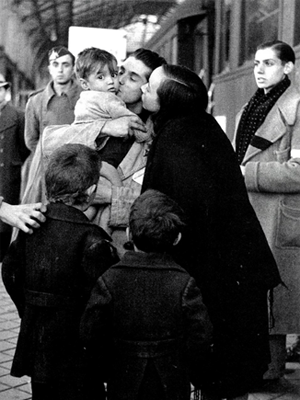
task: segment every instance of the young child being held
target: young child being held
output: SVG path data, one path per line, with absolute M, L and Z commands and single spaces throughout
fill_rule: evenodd
M 110 53 L 101 49 L 92 47 L 84 50 L 78 54 L 75 67 L 77 76 L 83 89 L 75 107 L 75 113 L 76 119 L 79 123 L 99 119 L 112 119 L 124 116 L 134 116 L 135 114 L 128 110 L 124 102 L 116 95 L 119 89 L 118 68 L 116 58 Z M 116 183 L 120 187 L 121 181 L 116 169 L 128 151 L 133 142 L 128 138 L 119 138 L 118 147 L 115 141 L 111 147 L 109 137 L 102 137 L 103 143 L 102 148 L 99 152 L 101 156 L 105 144 L 105 163 L 103 163 L 101 174 L 103 175 L 106 171 Z M 137 142 L 143 142 L 148 139 L 149 133 L 133 129 L 132 134 Z
M 184 269 L 174 262 L 169 252 L 180 240 L 184 226 L 182 210 L 167 196 L 157 191 L 149 190 L 136 199 L 132 206 L 129 219 L 129 237 L 133 242 L 135 251 L 127 251 L 120 262 L 109 269 L 99 278 L 93 290 L 88 304 L 81 321 L 81 336 L 90 350 L 97 349 L 108 370 L 107 381 L 108 396 L 110 400 L 123 399 L 155 400 L 159 399 L 190 400 L 190 373 L 193 373 L 192 367 L 196 365 L 200 372 L 211 344 L 212 328 L 201 294 L 194 280 Z
M 116 95 L 119 89 L 118 68 L 116 58 L 110 53 L 101 49 L 92 47 L 84 50 L 78 54 L 75 66 L 77 76 L 83 89 L 75 107 L 75 119 L 77 123 L 84 123 L 100 119 L 113 119 L 124 116 L 134 116 L 135 114 L 128 110 L 124 102 Z M 102 157 L 102 164 L 101 175 L 110 181 L 113 186 L 123 186 L 117 168 L 118 166 L 129 150 L 133 142 L 130 137 L 125 138 L 121 137 L 111 142 L 107 136 L 101 136 L 102 144 L 98 139 L 99 153 Z M 132 129 L 132 133 L 136 142 L 143 142 L 149 139 L 149 133 Z M 86 215 L 91 219 L 96 215 L 96 207 L 90 207 Z M 102 226 L 108 231 L 108 226 Z M 102 221 L 105 219 L 102 213 Z M 106 207 L 106 214 L 109 209 Z
M 20 232 L 16 240 L 11 245 L 3 262 L 2 271 L 3 282 L 18 310 L 22 322 L 11 371 L 11 375 L 18 377 L 28 374 L 31 378 L 33 400 L 67 400 L 89 400 L 94 399 L 93 387 L 90 383 L 90 370 L 92 363 L 88 358 L 79 338 L 79 325 L 81 316 L 97 279 L 110 266 L 118 261 L 108 235 L 102 228 L 90 223 L 84 212 L 93 200 L 98 180 L 101 163 L 97 151 L 80 144 L 66 144 L 52 154 L 45 175 L 45 180 L 48 202 L 45 223 L 31 235 Z M 97 398 L 102 399 L 101 394 L 97 385 Z

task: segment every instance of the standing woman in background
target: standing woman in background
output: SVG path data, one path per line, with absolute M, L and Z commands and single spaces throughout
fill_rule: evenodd
M 206 88 L 200 78 L 188 68 L 172 65 L 164 65 L 154 70 L 150 77 L 149 84 L 142 86 L 143 94 L 142 98 L 144 108 L 154 113 L 153 118 L 155 135 L 148 156 L 142 191 L 152 188 L 167 194 L 180 205 L 187 215 L 187 227 L 182 236 L 182 240 L 174 250 L 175 259 L 196 279 L 197 284 L 201 289 L 214 329 L 213 359 L 211 365 L 207 365 L 207 376 L 201 378 L 200 372 L 192 381 L 197 386 L 201 386 L 207 397 L 213 399 L 247 398 L 249 391 L 260 382 L 269 362 L 267 292 L 281 282 L 276 264 L 255 214 L 250 204 L 240 169 L 230 142 L 214 118 L 205 111 L 208 101 Z
M 277 379 L 283 376 L 286 356 L 286 333 L 300 334 L 300 309 L 299 305 L 300 291 L 300 130 L 300 93 L 291 82 L 288 76 L 294 69 L 295 59 L 295 54 L 292 48 L 286 43 L 277 40 L 262 44 L 257 49 L 254 62 L 254 75 L 258 89 L 254 95 L 241 111 L 238 117 L 237 128 L 233 142 L 244 178 L 249 197 L 267 238 L 278 265 L 282 280 L 286 284 L 278 287 L 274 292 L 274 307 L 273 312 L 275 325 L 271 327 L 271 347 L 272 361 L 265 379 Z

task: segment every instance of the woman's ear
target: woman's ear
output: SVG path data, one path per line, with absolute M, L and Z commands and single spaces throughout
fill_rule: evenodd
M 173 246 L 176 246 L 180 241 L 182 237 L 182 236 L 181 232 L 179 232 L 173 244 Z
M 288 62 L 284 65 L 284 73 L 287 74 L 291 73 L 293 71 L 294 67 L 294 63 L 290 61 Z

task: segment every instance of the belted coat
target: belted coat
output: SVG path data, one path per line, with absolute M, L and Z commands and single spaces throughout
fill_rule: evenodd
M 300 93 L 294 86 L 290 86 L 279 98 L 268 114 L 265 120 L 255 133 L 253 145 L 249 146 L 241 165 L 245 167 L 245 182 L 251 203 L 261 224 L 270 246 L 277 262 L 281 277 L 285 285 L 278 286 L 274 291 L 274 304 L 273 311 L 275 323 L 271 333 L 277 334 L 300 333 L 300 309 L 299 305 L 300 293 L 300 162 Z M 243 110 L 237 115 L 237 128 Z M 236 131 L 233 141 L 234 148 L 236 141 Z
M 90 295 L 91 290 L 99 276 L 111 265 L 118 261 L 110 242 L 110 237 L 99 227 L 90 223 L 82 212 L 72 207 L 57 203 L 48 205 L 45 223 L 31 235 L 20 232 L 15 242 L 11 244 L 2 266 L 2 278 L 7 291 L 11 297 L 17 308 L 21 319 L 21 326 L 11 371 L 12 375 L 18 377 L 29 375 L 33 381 L 43 383 L 64 381 L 71 379 L 78 384 L 83 381 L 91 366 L 86 357 L 83 345 L 79 338 L 79 327 L 80 319 Z
M 196 285 L 194 279 L 167 254 L 135 252 L 126 252 L 120 262 L 113 266 L 98 279 L 81 322 L 81 335 L 92 351 L 96 348 L 101 349 L 100 356 L 106 353 L 110 372 L 108 376 L 108 398 L 112 400 L 143 399 L 190 400 L 190 379 L 189 374 L 194 364 L 199 371 L 206 368 L 204 359 L 210 348 L 212 327 L 199 289 Z

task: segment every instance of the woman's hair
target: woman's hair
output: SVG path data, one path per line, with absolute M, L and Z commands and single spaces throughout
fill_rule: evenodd
M 290 62 L 295 63 L 295 55 L 294 51 L 291 46 L 286 43 L 279 40 L 273 40 L 275 41 L 270 41 L 262 43 L 262 44 L 257 47 L 257 50 L 261 50 L 263 49 L 270 48 L 275 51 L 276 54 L 279 59 L 284 63 Z
M 146 78 L 148 81 L 152 71 L 158 67 L 164 64 L 166 64 L 166 60 L 157 53 L 148 49 L 140 48 L 136 50 L 128 57 L 132 57 L 144 63 L 146 67 L 147 67 L 151 70 Z
M 101 162 L 97 151 L 81 144 L 65 144 L 52 153 L 45 174 L 45 180 L 47 196 L 48 200 L 52 202 L 60 202 L 78 205 L 84 204 L 89 199 L 86 191 L 89 187 L 98 182 L 100 174 Z
M 183 66 L 167 64 L 162 66 L 166 79 L 162 82 L 157 91 L 160 106 L 160 110 L 155 114 L 153 119 L 155 124 L 165 118 L 170 118 L 170 116 L 182 116 L 197 112 L 202 112 L 207 109 L 208 99 L 207 90 L 203 82 L 199 76 L 191 70 Z
M 133 242 L 139 250 L 147 252 L 167 252 L 171 250 L 178 235 L 183 229 L 185 225 L 185 217 L 183 212 L 176 202 L 166 195 L 156 190 L 147 190 L 135 200 L 131 208 L 129 219 L 129 227 Z
M 106 64 L 109 70 L 112 75 L 116 73 L 117 60 L 115 56 L 105 50 L 93 47 L 82 50 L 78 55 L 76 60 L 75 67 L 76 74 L 78 78 L 87 79 L 95 70 L 95 69 L 99 67 L 99 63 L 103 68 Z

